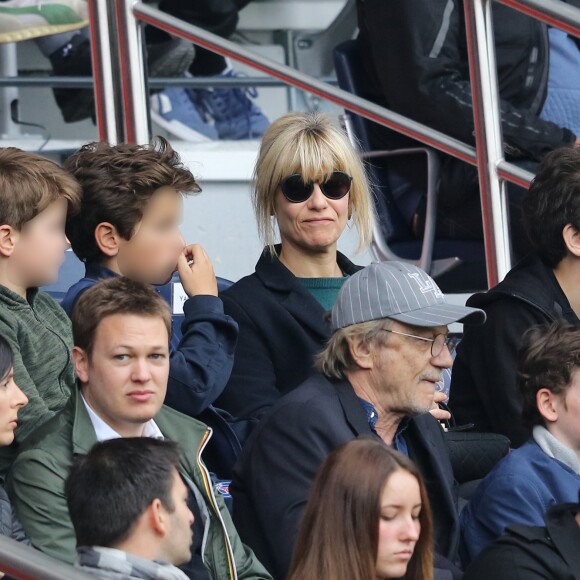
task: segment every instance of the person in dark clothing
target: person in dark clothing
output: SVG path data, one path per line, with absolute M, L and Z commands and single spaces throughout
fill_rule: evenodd
M 235 469 L 231 490 L 234 501 L 234 520 L 242 538 L 276 578 L 285 578 L 290 565 L 293 547 L 312 481 L 326 456 L 341 444 L 362 436 L 368 436 L 395 448 L 413 460 L 424 478 L 433 512 L 435 545 L 438 553 L 451 560 L 456 559 L 459 540 L 456 485 L 443 429 L 429 412 L 434 400 L 435 384 L 452 361 L 448 348 L 447 324 L 452 322 L 481 323 L 485 318 L 483 311 L 448 304 L 433 280 L 418 267 L 397 262 L 374 263 L 353 275 L 345 283 L 332 310 L 332 335 L 326 347 L 317 358 L 317 367 L 320 372 L 280 399 L 259 425 L 244 448 Z
M 77 216 L 68 220 L 65 228 L 74 252 L 86 265 L 86 276 L 70 288 L 62 302 L 63 308 L 70 314 L 80 296 L 100 279 L 122 275 L 151 284 L 165 284 L 177 269 L 188 298 L 183 305 L 184 315 L 180 338 L 172 334 L 170 371 L 166 404 L 190 416 L 197 416 L 208 408 L 225 387 L 233 362 L 233 353 L 237 337 L 237 324 L 223 312 L 223 306 L 217 294 L 217 283 L 209 257 L 199 245 L 186 246 L 179 229 L 181 215 L 182 195 L 201 191 L 195 180 L 166 140 L 160 138 L 151 146 L 126 145 L 110 146 L 104 143 L 88 143 L 66 161 L 66 168 L 77 177 L 83 190 L 82 209 Z
M 215 404 L 237 417 L 260 418 L 278 398 L 302 383 L 313 370 L 313 358 L 323 347 L 330 334 L 329 324 L 324 318 L 325 311 L 330 310 L 344 281 L 360 268 L 337 251 L 337 242 L 350 218 L 358 229 L 362 246 L 371 238 L 371 205 L 367 180 L 360 160 L 344 134 L 330 124 L 330 120 L 322 114 L 290 113 L 273 122 L 264 136 L 255 170 L 256 180 L 253 199 L 258 225 L 266 246 L 253 274 L 242 279 L 221 294 L 225 312 L 239 323 L 240 336 L 236 349 L 232 374 L 224 392 Z M 283 243 L 274 246 L 274 217 Z
M 463 339 L 459 345 L 453 369 L 449 404 L 459 424 L 473 423 L 478 431 L 490 431 L 507 435 L 515 448 L 521 445 L 531 436 L 531 430 L 525 427 L 521 418 L 522 406 L 516 379 L 516 359 L 523 335 L 529 328 L 562 319 L 573 325 L 579 325 L 580 299 L 578 280 L 580 270 L 580 150 L 565 148 L 549 153 L 544 159 L 523 203 L 526 230 L 535 252 L 514 267 L 500 284 L 485 293 L 476 294 L 467 301 L 467 305 L 485 310 L 487 314 L 487 323 L 479 328 L 466 328 Z
M 459 0 L 357 0 L 360 34 L 358 39 L 364 58 L 367 85 L 365 97 L 469 144 L 474 145 L 474 126 L 463 5 Z M 577 39 L 502 4 L 493 3 L 493 19 L 504 146 L 506 157 L 532 171 L 546 153 L 560 147 L 578 145 L 580 130 L 580 95 L 577 84 L 580 56 Z M 481 212 L 476 168 L 445 154 L 442 159 L 437 222 L 439 234 L 462 239 L 482 238 Z M 527 246 L 519 222 L 522 188 L 510 188 L 512 239 Z M 378 150 L 409 142 L 378 125 L 372 139 Z M 408 193 L 398 192 L 401 204 L 406 206 L 409 221 L 420 211 L 420 195 L 415 184 Z M 415 165 L 409 170 L 397 168 L 411 184 L 419 173 Z M 573 6 L 580 7 L 580 0 L 563 0 Z
M 516 525 L 509 526 L 505 535 L 496 541 L 480 554 L 465 571 L 463 580 L 545 580 L 580 580 L 580 504 L 576 503 L 554 505 L 547 512 L 545 518 L 545 527 Z

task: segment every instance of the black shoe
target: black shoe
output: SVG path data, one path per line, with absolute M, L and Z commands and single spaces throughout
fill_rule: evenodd
M 194 47 L 191 42 L 176 38 L 167 41 L 147 46 L 148 74 L 152 77 L 157 76 L 180 77 L 189 69 L 194 57 Z M 89 39 L 82 34 L 77 34 L 63 47 L 50 56 L 54 76 L 92 76 L 91 52 Z M 53 92 L 58 106 L 66 123 L 71 123 L 94 117 L 95 113 L 93 89 L 72 89 L 54 88 Z

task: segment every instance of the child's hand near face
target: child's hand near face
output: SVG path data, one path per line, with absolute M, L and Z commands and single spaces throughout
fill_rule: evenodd
M 193 244 L 185 247 L 178 259 L 177 268 L 180 279 L 186 294 L 190 297 L 198 295 L 209 295 L 218 296 L 218 290 L 217 282 L 211 261 L 205 250 L 198 244 Z

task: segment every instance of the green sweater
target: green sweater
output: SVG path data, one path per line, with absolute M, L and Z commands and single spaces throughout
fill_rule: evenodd
M 71 563 L 75 560 L 75 537 L 64 492 L 64 486 L 74 455 L 86 453 L 98 440 L 80 393 L 75 389 L 64 410 L 34 433 L 22 447 L 10 471 L 7 488 L 17 515 L 34 547 L 58 559 Z M 183 475 L 194 483 L 205 503 L 199 510 L 210 515 L 206 525 L 206 538 L 204 561 L 212 580 L 226 580 L 235 578 L 229 562 L 235 566 L 238 580 L 272 580 L 250 549 L 242 543 L 221 496 L 214 492 L 209 473 L 200 456 L 212 432 L 205 425 L 164 405 L 154 419 L 164 436 L 180 444 L 180 469 Z
M 339 292 L 345 282 L 349 276 L 344 276 L 340 277 L 308 278 L 298 278 L 299 282 L 304 286 L 321 305 L 326 311 L 330 311 L 335 303 Z
M 10 344 L 14 357 L 14 373 L 15 381 L 28 397 L 29 403 L 18 412 L 19 424 L 15 434 L 15 442 L 11 446 L 0 449 L 0 475 L 4 475 L 15 455 L 17 446 L 28 437 L 33 430 L 53 416 L 65 406 L 75 382 L 74 369 L 70 355 L 73 344 L 71 323 L 63 309 L 48 295 L 35 289 L 29 291 L 28 301 L 0 284 L 0 333 Z

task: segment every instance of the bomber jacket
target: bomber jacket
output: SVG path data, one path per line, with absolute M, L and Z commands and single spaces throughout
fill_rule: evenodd
M 473 295 L 467 302 L 468 306 L 484 309 L 487 315 L 486 323 L 478 327 L 465 325 L 463 341 L 459 344 L 453 367 L 449 404 L 457 422 L 461 424 L 474 423 L 477 431 L 489 431 L 507 435 L 514 447 L 522 445 L 530 436 L 531 430 L 525 427 L 521 419 L 522 408 L 517 380 L 517 352 L 521 345 L 524 333 L 533 326 L 549 323 L 559 319 L 578 325 L 580 321 L 572 309 L 552 270 L 535 255 L 530 255 L 515 266 L 501 283 L 487 292 Z
M 71 357 L 73 343 L 71 324 L 63 309 L 47 294 L 36 289 L 29 290 L 27 300 L 0 284 L 0 333 L 8 342 L 13 352 L 15 381 L 28 397 L 29 401 L 18 413 L 19 424 L 15 432 L 15 442 L 0 449 L 0 474 L 5 474 L 15 456 L 18 446 L 41 424 L 63 409 L 75 385 L 75 375 Z
M 75 560 L 75 536 L 68 512 L 64 486 L 74 455 L 87 453 L 97 441 L 95 432 L 79 391 L 76 390 L 64 410 L 34 433 L 20 452 L 11 469 L 8 481 L 8 490 L 17 514 L 34 547 L 56 558 L 72 564 Z M 271 579 L 269 575 L 252 552 L 241 541 L 222 498 L 214 492 L 210 475 L 201 457 L 212 431 L 203 424 L 164 405 L 154 419 L 164 436 L 180 444 L 180 470 L 185 478 L 193 482 L 206 505 L 199 508 L 210 515 L 205 524 L 205 539 L 204 561 L 213 580 L 242 579 Z

